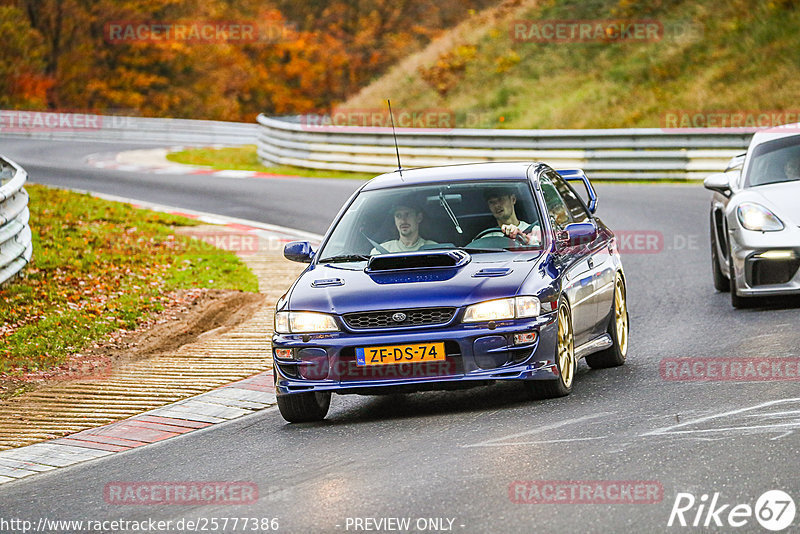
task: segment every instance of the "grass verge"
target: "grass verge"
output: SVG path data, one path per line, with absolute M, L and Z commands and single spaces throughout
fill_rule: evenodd
M 308 169 L 290 166 L 272 166 L 268 167 L 261 164 L 258 158 L 255 145 L 247 145 L 239 147 L 230 147 L 217 149 L 209 148 L 196 148 L 167 154 L 167 159 L 177 163 L 210 167 L 222 170 L 245 170 L 284 175 L 318 178 L 341 178 L 365 180 L 373 178 L 378 174 Z
M 162 309 L 171 291 L 198 287 L 258 291 L 257 277 L 232 253 L 220 250 L 176 233 L 175 227 L 196 225 L 192 219 L 133 208 L 129 205 L 95 198 L 90 196 L 36 185 L 26 187 L 30 197 L 31 223 L 33 234 L 34 255 L 22 278 L 0 289 L 0 372 L 12 378 L 28 371 L 46 369 L 60 365 L 69 355 L 81 350 L 110 332 L 120 328 L 131 329 L 152 314 Z
M 739 113 L 751 120 L 761 121 L 759 113 L 791 112 L 765 121 L 773 125 L 795 121 L 800 78 L 796 75 L 800 66 L 800 10 L 795 0 L 748 2 L 744 0 L 722 0 L 637 2 L 628 0 L 508 0 L 502 10 L 489 8 L 444 34 L 419 53 L 410 56 L 340 106 L 344 111 L 377 108 L 389 94 L 396 112 L 450 111 L 444 115 L 458 127 L 491 128 L 597 128 L 721 126 Z M 661 29 L 656 39 L 538 39 L 532 29 L 542 30 L 544 22 L 600 23 L 604 20 L 656 23 Z M 676 115 L 683 119 L 673 124 Z

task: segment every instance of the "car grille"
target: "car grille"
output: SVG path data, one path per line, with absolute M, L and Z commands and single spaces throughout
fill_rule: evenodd
M 448 323 L 455 313 L 455 308 L 418 308 L 414 309 L 386 310 L 382 311 L 352 313 L 343 315 L 343 319 L 349 328 L 356 329 L 371 329 L 438 325 Z M 407 317 L 400 321 L 393 319 L 395 315 L 401 313 Z

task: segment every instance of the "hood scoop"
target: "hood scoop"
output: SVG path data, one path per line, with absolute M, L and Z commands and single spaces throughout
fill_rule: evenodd
M 507 268 L 484 268 L 474 274 L 473 273 L 473 277 L 500 277 L 505 276 L 511 273 L 513 269 Z
M 472 259 L 467 252 L 460 250 L 428 251 L 378 255 L 371 258 L 365 270 L 368 273 L 377 273 L 381 272 L 436 269 L 448 269 L 457 268 L 467 264 Z
M 312 282 L 311 286 L 315 288 L 328 287 L 336 286 L 340 286 L 344 285 L 344 281 L 340 278 L 329 278 L 327 279 L 319 279 Z

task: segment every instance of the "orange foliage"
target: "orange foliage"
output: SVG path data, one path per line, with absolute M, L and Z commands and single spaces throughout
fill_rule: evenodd
M 290 114 L 327 111 L 386 70 L 392 63 L 423 46 L 442 29 L 468 16 L 470 10 L 492 4 L 497 0 L 466 0 L 454 5 L 435 1 L 357 0 L 322 2 L 313 0 L 217 0 L 0 0 L 0 28 L 16 48 L 4 44 L 7 53 L 0 52 L 0 76 L 6 71 L 6 87 L 0 87 L 0 106 L 91 110 L 99 112 L 251 121 L 257 113 Z M 256 29 L 254 38 L 248 34 L 219 39 L 156 38 L 149 34 L 143 38 L 133 30 L 142 25 L 149 30 L 155 25 L 198 25 L 236 23 Z

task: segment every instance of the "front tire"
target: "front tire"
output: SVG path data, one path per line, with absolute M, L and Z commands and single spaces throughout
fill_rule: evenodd
M 525 385 L 530 397 L 534 399 L 545 399 L 562 397 L 570 394 L 572 390 L 574 377 L 577 367 L 574 348 L 574 335 L 570 307 L 563 299 L 559 305 L 556 350 L 555 358 L 559 373 L 559 377 L 554 380 L 536 380 L 526 381 Z
M 627 295 L 624 279 L 618 274 L 615 281 L 614 300 L 612 307 L 612 316 L 607 331 L 613 341 L 611 347 L 585 357 L 587 364 L 594 369 L 616 367 L 624 364 L 628 348 L 629 326 L 629 317 L 627 305 Z
M 288 395 L 282 395 L 277 397 L 277 403 L 281 414 L 284 419 L 291 423 L 298 423 L 319 421 L 325 418 L 329 409 L 331 398 L 331 392 L 307 392 Z

